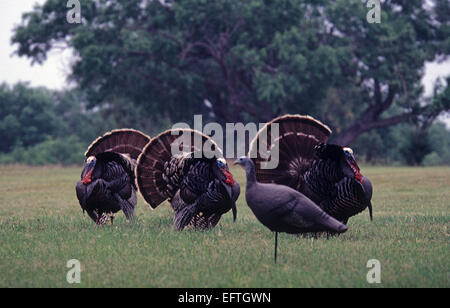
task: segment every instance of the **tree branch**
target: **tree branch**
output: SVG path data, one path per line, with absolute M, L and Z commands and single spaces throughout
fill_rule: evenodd
M 396 116 L 390 117 L 391 118 L 381 119 L 370 123 L 364 127 L 366 129 L 363 131 L 367 131 L 372 129 L 377 128 L 385 127 L 395 125 L 406 121 L 414 117 L 414 113 L 407 113 Z
M 417 114 L 410 112 L 384 119 L 374 119 L 370 121 L 364 121 L 364 119 L 358 119 L 354 124 L 343 131 L 336 139 L 336 143 L 343 146 L 347 146 L 355 140 L 363 133 L 368 131 L 372 129 L 386 127 L 399 124 L 412 118 Z

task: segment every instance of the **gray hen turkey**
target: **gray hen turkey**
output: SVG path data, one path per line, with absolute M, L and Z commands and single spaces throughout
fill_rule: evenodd
M 253 155 L 256 168 L 256 174 L 258 181 L 265 183 L 274 183 L 286 185 L 304 194 L 330 215 L 346 224 L 349 218 L 368 208 L 372 220 L 372 207 L 370 202 L 372 195 L 372 186 L 370 181 L 362 175 L 353 155 L 353 151 L 349 148 L 325 143 L 332 132 L 327 126 L 311 117 L 295 115 L 286 115 L 275 119 L 265 125 L 258 133 L 251 143 L 249 155 Z M 274 169 L 266 169 L 262 168 L 265 161 L 270 160 L 272 151 L 279 151 L 279 165 Z M 278 126 L 279 137 L 271 141 L 271 130 L 275 122 Z M 260 154 L 261 150 L 267 152 L 264 159 Z
M 112 225 L 115 213 L 122 210 L 128 220 L 134 216 L 134 209 L 137 203 L 134 169 L 136 164 L 136 160 L 142 149 L 150 140 L 149 137 L 138 131 L 130 129 L 123 129 L 109 132 L 92 143 L 85 154 L 86 158 L 86 164 L 82 172 L 81 179 L 76 186 L 76 191 L 79 202 L 84 212 L 87 212 L 90 218 L 98 225 L 104 224 L 110 219 Z
M 211 138 L 199 132 L 192 130 L 175 129 L 167 131 L 154 138 L 145 148 L 139 158 L 136 173 L 137 182 L 142 196 L 153 209 L 167 199 L 170 203 L 174 211 L 174 225 L 179 230 L 183 230 L 187 226 L 198 230 L 209 229 L 215 227 L 223 214 L 231 209 L 235 220 L 237 215 L 235 203 L 240 193 L 240 186 L 234 179 L 228 168 L 221 151 Z M 205 148 L 212 150 L 204 152 Z
M 244 167 L 246 171 L 247 182 L 246 185 L 246 200 L 249 207 L 260 222 L 275 233 L 275 263 L 277 256 L 277 238 L 278 232 L 284 232 L 292 234 L 299 234 L 313 232 L 325 232 L 342 233 L 346 231 L 347 227 L 320 208 L 312 201 L 303 194 L 285 185 L 263 183 L 259 183 L 256 178 L 255 167 L 253 161 L 246 157 L 240 157 L 235 163 Z

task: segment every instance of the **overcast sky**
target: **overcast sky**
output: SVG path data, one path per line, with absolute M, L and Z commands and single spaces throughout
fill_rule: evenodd
M 42 65 L 35 64 L 32 67 L 29 59 L 13 55 L 15 48 L 10 42 L 14 26 L 20 23 L 22 13 L 32 10 L 35 3 L 45 3 L 46 0 L 0 0 L 0 84 L 4 82 L 11 84 L 21 81 L 27 81 L 33 86 L 45 86 L 52 89 L 61 89 L 67 87 L 66 76 L 70 70 L 69 66 L 71 54 L 69 50 L 62 52 L 51 52 L 46 62 Z M 443 63 L 430 63 L 426 65 L 426 71 L 423 79 L 423 83 L 425 87 L 425 95 L 429 96 L 432 93 L 434 81 L 439 77 L 444 77 L 450 75 L 450 59 Z M 66 0 L 60 0 L 62 5 L 66 5 Z M 446 122 L 450 124 L 450 116 L 447 116 Z

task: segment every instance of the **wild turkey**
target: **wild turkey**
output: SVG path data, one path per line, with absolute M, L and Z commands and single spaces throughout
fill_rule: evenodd
M 152 140 L 144 149 L 138 160 L 136 176 L 140 192 L 147 203 L 154 209 L 161 203 L 168 199 L 174 211 L 174 225 L 178 230 L 182 230 L 187 226 L 199 230 L 209 229 L 215 227 L 223 214 L 232 209 L 234 221 L 237 215 L 235 203 L 240 193 L 240 186 L 234 179 L 228 168 L 221 151 L 211 138 L 199 132 L 192 130 L 175 129 L 164 132 Z M 178 152 L 173 154 L 174 148 Z M 211 150 L 205 152 L 205 148 Z
M 252 211 L 259 221 L 268 228 L 275 233 L 275 250 L 274 257 L 276 263 L 277 255 L 277 250 L 278 232 L 284 232 L 292 234 L 299 234 L 313 232 L 327 232 L 342 233 L 348 230 L 346 226 L 326 213 L 307 197 L 301 193 L 285 185 L 273 184 L 265 184 L 257 182 L 255 166 L 251 159 L 246 157 L 242 157 L 234 162 L 244 167 L 246 171 L 247 182 L 246 183 L 246 201 Z
M 263 127 L 251 142 L 249 156 L 251 155 L 256 166 L 256 176 L 259 181 L 265 183 L 274 183 L 286 185 L 304 194 L 328 213 L 345 224 L 347 224 L 349 218 L 368 208 L 372 221 L 372 208 L 371 204 L 372 190 L 371 182 L 366 177 L 362 176 L 351 149 L 331 144 L 325 144 L 332 131 L 327 126 L 311 117 L 295 115 L 286 115 L 272 120 Z M 274 169 L 263 169 L 262 165 L 266 160 L 270 160 L 271 151 L 279 151 L 279 165 Z M 271 140 L 271 130 L 274 123 L 278 123 L 279 135 L 277 139 Z M 265 155 L 260 155 L 261 149 Z
M 122 129 L 120 130 L 114 130 L 95 140 L 89 147 L 85 154 L 86 158 L 86 164 L 82 172 L 81 179 L 76 186 L 77 197 L 84 213 L 86 211 L 91 219 L 98 225 L 104 224 L 110 219 L 113 225 L 114 214 L 122 209 L 127 219 L 131 219 L 134 215 L 134 209 L 137 203 L 135 179 L 135 170 L 136 160 L 140 154 L 144 146 L 150 141 L 149 137 L 138 131 L 130 129 Z

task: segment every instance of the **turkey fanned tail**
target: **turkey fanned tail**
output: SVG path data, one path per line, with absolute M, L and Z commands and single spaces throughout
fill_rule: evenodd
M 372 221 L 372 205 L 370 201 L 372 196 L 372 187 L 370 181 L 361 175 L 354 159 L 352 151 L 341 146 L 326 143 L 332 131 L 327 126 L 309 116 L 291 115 L 285 115 L 272 120 L 261 129 L 251 143 L 249 154 L 257 153 L 257 158 L 253 158 L 256 168 L 256 176 L 258 181 L 262 183 L 274 183 L 288 186 L 304 194 L 332 216 L 345 222 L 352 216 L 368 208 Z M 264 162 L 272 160 L 271 155 L 261 156 L 259 146 L 270 154 L 275 149 L 279 150 L 279 165 L 274 169 L 265 169 L 261 167 Z M 273 140 L 264 137 L 271 135 L 265 132 L 271 131 L 274 124 L 279 124 L 279 137 Z M 352 165 L 343 162 L 355 163 Z M 354 176 L 349 174 L 353 172 Z
M 151 207 L 155 208 L 165 200 L 169 201 L 174 211 L 174 227 L 179 230 L 189 227 L 200 230 L 209 229 L 217 225 L 222 215 L 232 209 L 234 220 L 237 214 L 235 203 L 240 191 L 239 185 L 233 178 L 225 161 L 222 157 L 222 152 L 211 138 L 197 131 L 191 130 L 179 130 L 175 129 L 164 132 L 152 140 L 144 149 L 138 160 L 136 174 L 139 189 L 143 197 Z M 187 145 L 182 143 L 178 144 L 179 140 L 185 140 L 184 136 L 191 141 L 187 149 L 180 145 Z M 182 151 L 172 155 L 173 148 Z M 211 152 L 203 152 L 205 148 L 211 149 Z M 197 145 L 196 139 L 201 140 L 201 144 Z

